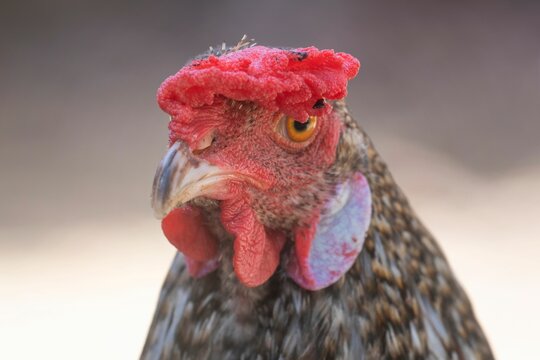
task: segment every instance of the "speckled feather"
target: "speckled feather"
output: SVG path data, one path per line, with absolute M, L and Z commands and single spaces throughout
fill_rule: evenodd
M 231 264 L 232 240 L 220 227 L 218 221 L 213 224 L 214 231 L 222 237 L 222 266 L 218 271 L 202 279 L 192 279 L 187 273 L 182 255 L 177 255 L 163 286 L 155 316 L 142 355 L 142 359 L 375 359 L 385 358 L 488 359 L 494 358 L 465 293 L 455 278 L 443 254 L 430 234 L 419 220 L 367 136 L 350 116 L 343 102 L 335 102 L 334 109 L 343 118 L 344 130 L 338 149 L 336 163 L 326 175 L 329 182 L 358 170 L 366 174 L 373 196 L 373 216 L 363 250 L 351 270 L 336 284 L 317 292 L 306 291 L 290 280 L 281 268 L 266 284 L 256 288 L 246 288 L 236 280 Z

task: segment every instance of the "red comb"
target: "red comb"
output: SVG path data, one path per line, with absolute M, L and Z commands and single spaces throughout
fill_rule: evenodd
M 315 47 L 301 48 L 292 50 L 256 46 L 219 56 L 211 55 L 207 58 L 194 60 L 174 75 L 166 79 L 160 87 L 157 96 L 160 107 L 172 116 L 174 121 L 185 122 L 190 120 L 193 108 L 214 104 L 217 95 L 240 101 L 252 101 L 270 110 L 283 112 L 300 120 L 306 119 L 310 115 L 321 115 L 330 112 L 330 105 L 317 103 L 318 99 L 340 99 L 346 96 L 347 82 L 357 74 L 360 64 L 357 59 L 347 53 L 337 53 L 332 50 L 319 50 Z

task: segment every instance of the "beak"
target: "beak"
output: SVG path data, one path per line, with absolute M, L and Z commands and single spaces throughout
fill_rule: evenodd
M 221 199 L 227 194 L 227 189 L 226 182 L 237 178 L 234 173 L 222 169 L 194 157 L 186 144 L 178 141 L 170 148 L 157 169 L 153 184 L 152 195 L 152 206 L 155 215 L 158 219 L 162 219 L 172 210 L 197 197 L 205 196 L 210 198 Z

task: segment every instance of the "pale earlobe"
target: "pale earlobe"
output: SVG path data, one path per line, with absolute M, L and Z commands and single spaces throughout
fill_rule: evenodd
M 371 220 L 371 194 L 367 179 L 358 171 L 346 182 L 338 187 L 336 194 L 314 218 L 309 227 L 298 229 L 295 233 L 295 246 L 291 250 L 286 268 L 289 275 L 297 284 L 308 290 L 318 290 L 331 285 L 336 282 L 351 268 L 362 249 L 367 231 Z

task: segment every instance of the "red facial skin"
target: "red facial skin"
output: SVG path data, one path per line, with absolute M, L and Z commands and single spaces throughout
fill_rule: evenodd
M 285 242 L 285 235 L 278 222 L 274 223 L 269 220 L 281 217 L 303 216 L 307 219 L 313 217 L 308 213 L 299 213 L 295 202 L 310 185 L 322 179 L 321 175 L 334 162 L 336 145 L 339 138 L 340 121 L 331 114 L 319 119 L 315 135 L 311 141 L 303 145 L 296 144 L 285 138 L 278 128 L 280 124 L 280 116 L 263 109 L 249 110 L 245 112 L 230 108 L 226 101 L 213 105 L 211 110 L 207 107 L 197 110 L 203 115 L 199 118 L 195 115 L 198 130 L 202 133 L 214 131 L 215 140 L 212 146 L 198 153 L 196 156 L 223 169 L 227 169 L 254 179 L 260 186 L 245 182 L 229 184 L 229 198 L 221 200 L 222 222 L 228 232 L 235 236 L 233 265 L 238 278 L 247 286 L 257 286 L 265 282 L 274 272 L 279 263 L 280 253 Z M 204 249 L 205 244 L 213 244 L 210 240 L 200 241 L 197 246 L 191 238 L 177 246 L 186 255 L 194 254 L 201 260 L 200 251 Z M 251 123 L 247 120 L 246 116 L 255 116 L 258 121 Z M 201 226 L 199 220 L 191 226 Z M 190 231 L 182 226 L 181 231 Z M 187 239 L 185 232 L 181 237 Z M 175 223 L 184 224 L 183 220 Z M 219 118 L 213 118 L 210 113 Z M 207 254 L 208 259 L 213 257 Z
M 331 106 L 327 101 L 322 107 L 314 106 L 319 99 L 339 99 L 345 97 L 347 81 L 356 75 L 360 63 L 350 55 L 312 48 L 299 49 L 295 51 L 255 47 L 219 57 L 212 56 L 203 60 L 196 60 L 165 81 L 158 93 L 159 105 L 172 116 L 170 143 L 180 140 L 188 144 L 197 157 L 221 168 L 237 173 L 252 180 L 223 184 L 229 188 L 229 194 L 220 201 L 222 223 L 227 231 L 235 236 L 233 265 L 240 281 L 251 287 L 264 283 L 274 272 L 279 263 L 280 254 L 286 239 L 295 225 L 312 218 L 315 211 L 319 211 L 322 200 L 319 196 L 332 190 L 324 187 L 323 174 L 334 162 L 341 124 L 338 118 L 331 111 Z M 280 118 L 290 114 L 302 122 L 310 115 L 318 115 L 317 129 L 311 139 L 301 144 L 290 141 L 280 127 Z M 189 236 L 174 234 L 176 228 L 188 231 L 189 226 L 182 226 L 193 220 L 192 226 L 201 226 L 197 216 L 185 219 L 167 220 L 180 214 L 172 213 L 164 219 L 164 223 L 178 223 L 180 227 L 164 225 L 167 237 L 189 239 L 176 241 L 177 247 L 187 255 L 191 253 L 200 258 L 213 258 L 210 254 L 204 254 L 204 245 L 193 245 Z M 211 132 L 215 137 L 211 146 L 201 151 L 197 150 L 199 142 Z M 206 238 L 199 243 L 208 245 L 212 255 L 215 242 L 208 233 Z M 232 102 L 227 99 L 234 99 L 242 102 Z

